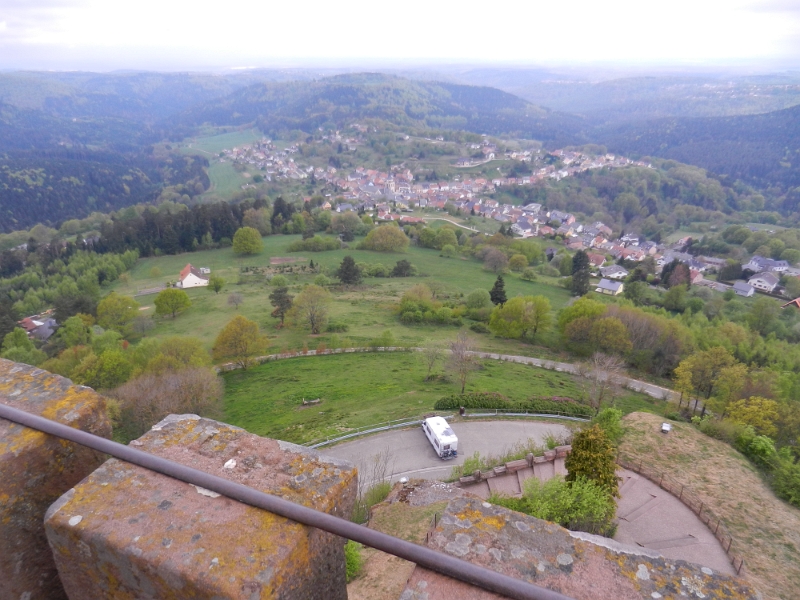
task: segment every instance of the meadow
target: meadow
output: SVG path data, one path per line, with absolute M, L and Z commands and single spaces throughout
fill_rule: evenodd
M 432 380 L 426 381 L 427 368 L 420 354 L 412 352 L 362 353 L 293 358 L 266 363 L 246 370 L 224 372 L 226 391 L 224 420 L 254 433 L 300 443 L 326 436 L 341 435 L 354 428 L 397 419 L 418 416 L 429 411 L 440 397 L 459 392 L 455 383 L 448 379 L 441 360 L 434 369 Z M 582 393 L 579 383 L 573 375 L 512 363 L 487 360 L 469 377 L 466 392 L 489 391 L 498 392 L 514 400 L 523 400 L 533 395 L 581 397 Z M 619 400 L 620 407 L 630 410 L 662 410 L 663 402 L 627 390 Z M 302 400 L 321 399 L 320 404 L 302 406 Z
M 336 334 L 340 342 L 346 341 L 355 346 L 363 345 L 390 329 L 398 345 L 421 345 L 429 341 L 445 342 L 454 339 L 458 330 L 453 326 L 405 325 L 398 320 L 395 308 L 405 290 L 418 283 L 439 286 L 438 296 L 457 299 L 477 288 L 490 289 L 496 278 L 495 274 L 485 270 L 479 261 L 469 258 L 442 258 L 436 250 L 412 247 L 405 253 L 381 253 L 351 249 L 317 253 L 288 253 L 286 247 L 300 236 L 275 235 L 264 238 L 264 250 L 258 255 L 238 258 L 230 248 L 140 259 L 130 273 L 130 281 L 116 283 L 114 290 L 127 295 L 176 281 L 180 270 L 189 262 L 197 267 L 207 267 L 225 279 L 227 285 L 218 295 L 203 287 L 186 290 L 193 305 L 174 319 L 155 317 L 156 327 L 146 335 L 159 338 L 171 335 L 189 335 L 199 337 L 209 350 L 218 332 L 237 312 L 257 322 L 269 336 L 272 350 L 301 349 L 305 343 L 312 350 L 322 341 L 330 347 L 333 334 L 309 335 L 303 330 L 285 327 L 277 329 L 278 319 L 269 316 L 273 309 L 267 296 L 273 289 L 263 275 L 240 272 L 245 267 L 269 267 L 271 257 L 286 256 L 306 259 L 302 264 L 308 265 L 311 259 L 332 277 L 345 255 L 352 255 L 356 262 L 379 263 L 391 268 L 398 260 L 407 259 L 418 268 L 419 276 L 406 278 L 367 278 L 364 285 L 349 289 L 334 288 L 330 315 L 333 322 L 346 326 L 347 331 Z M 554 313 L 570 300 L 568 291 L 556 285 L 556 279 L 542 277 L 536 282 L 523 281 L 514 273 L 505 277 L 507 296 L 543 294 L 550 300 Z M 506 353 L 550 356 L 550 350 L 512 340 L 499 339 L 487 334 L 473 334 L 478 349 Z M 296 295 L 303 285 L 313 281 L 315 274 L 288 274 L 290 293 Z M 154 295 L 137 297 L 144 314 L 152 316 Z M 538 341 L 545 346 L 557 346 L 554 331 L 543 332 Z M 242 295 L 244 300 L 238 309 L 227 305 L 228 294 L 235 292 Z

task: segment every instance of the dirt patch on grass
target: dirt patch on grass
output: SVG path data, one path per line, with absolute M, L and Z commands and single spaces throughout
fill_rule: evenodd
M 307 259 L 303 257 L 270 257 L 270 265 L 277 265 L 296 262 L 306 262 Z
M 762 477 L 744 456 L 726 444 L 708 437 L 688 424 L 675 423 L 671 432 L 666 435 L 660 433 L 661 416 L 644 413 L 632 413 L 624 418 L 626 432 L 620 446 L 621 455 L 667 473 L 690 488 L 723 522 L 734 539 L 735 551 L 745 559 L 745 577 L 763 593 L 765 598 L 797 599 L 800 583 L 800 511 L 776 498 Z

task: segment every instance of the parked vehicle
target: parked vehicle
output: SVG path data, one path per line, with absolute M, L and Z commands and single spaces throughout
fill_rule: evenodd
M 458 441 L 457 437 L 452 429 L 445 419 L 441 417 L 431 417 L 424 420 L 422 424 L 422 428 L 431 444 L 439 457 L 445 460 L 453 458 L 457 456 L 457 449 Z

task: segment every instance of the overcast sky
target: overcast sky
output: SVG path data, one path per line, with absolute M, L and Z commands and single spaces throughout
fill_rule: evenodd
M 800 68 L 800 0 L 604 0 L 469 2 L 418 0 L 383 2 L 360 0 L 309 0 L 302 2 L 175 0 L 0 0 L 0 69 L 187 69 L 205 67 L 227 68 L 305 64 L 345 65 L 361 62 L 498 62 L 546 65 L 613 63 L 680 66 L 743 65 L 757 69 Z

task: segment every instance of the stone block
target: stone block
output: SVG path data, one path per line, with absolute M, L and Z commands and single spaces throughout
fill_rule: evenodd
M 547 458 L 543 455 L 541 456 L 534 456 L 533 459 L 533 463 L 536 464 L 541 464 L 547 462 L 549 462 Z
M 556 458 L 565 458 L 571 451 L 571 445 L 566 445 L 562 446 L 557 446 L 555 449 L 556 454 Z
M 105 458 L 79 445 L 0 419 L 0 570 L 0 598 L 33 600 L 66 598 L 47 541 L 43 524 L 45 512 L 53 502 L 102 463 Z M 7 405 L 104 437 L 110 437 L 111 427 L 107 416 L 105 399 L 89 388 L 73 385 L 69 380 L 34 367 L 0 359 L 0 401 Z
M 555 460 L 556 456 L 556 450 L 548 450 L 544 452 L 544 456 L 547 462 Z
M 343 539 L 166 476 L 112 458 L 55 503 L 47 513 L 45 527 L 64 586 L 71 600 L 132 599 L 259 599 L 274 598 L 346 600 L 346 590 Z M 239 428 L 191 415 L 171 415 L 133 444 L 142 450 L 342 518 L 349 518 L 357 492 L 357 470 L 348 462 L 327 457 L 307 448 L 250 434 Z
M 522 469 L 528 468 L 528 464 L 526 459 L 519 459 L 521 460 L 510 461 L 505 463 L 506 468 L 508 472 L 515 472 Z
M 620 544 L 610 539 L 567 530 L 556 525 L 473 498 L 461 497 L 449 503 L 428 541 L 431 548 L 518 579 L 549 589 L 579 600 L 650 600 L 654 598 L 690 598 L 755 600 L 761 596 L 743 579 L 717 573 L 708 568 L 683 561 L 666 559 L 656 551 Z M 417 566 L 399 600 L 500 600 L 506 598 Z

